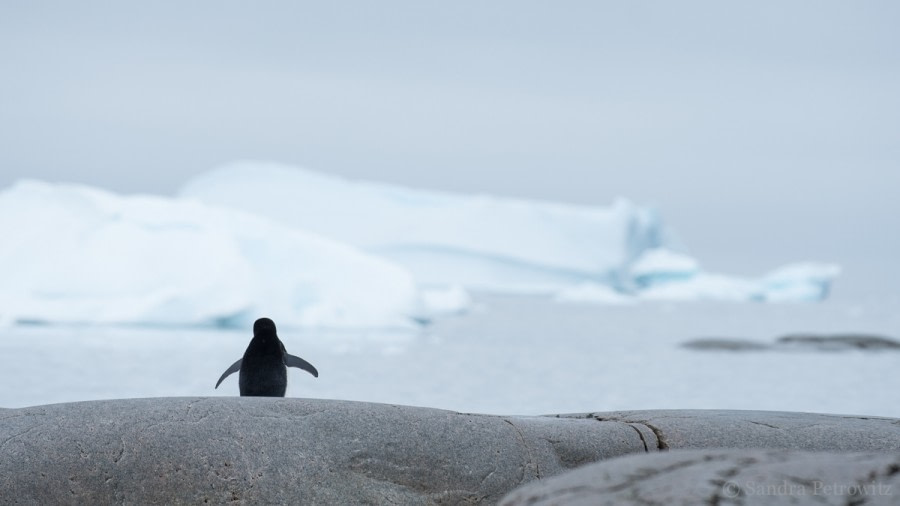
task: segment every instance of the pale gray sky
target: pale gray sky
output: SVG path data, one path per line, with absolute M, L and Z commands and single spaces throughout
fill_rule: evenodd
M 173 193 L 187 177 L 234 159 L 269 159 L 355 177 L 426 187 L 602 204 L 619 195 L 657 206 L 705 265 L 713 269 L 752 274 L 791 260 L 817 259 L 844 262 L 859 291 L 900 284 L 900 241 L 896 233 L 900 176 L 900 3 L 891 1 L 480 2 L 253 2 L 220 0 L 188 2 L 5 1 L 0 6 L 0 188 L 21 177 L 83 182 L 123 192 Z

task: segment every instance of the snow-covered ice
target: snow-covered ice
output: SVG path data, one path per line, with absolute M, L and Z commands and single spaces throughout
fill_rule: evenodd
M 645 250 L 629 267 L 630 277 L 638 287 L 645 288 L 655 285 L 683 281 L 693 278 L 700 273 L 699 263 L 693 258 L 687 255 L 660 248 Z
M 149 196 L 120 196 L 80 185 L 57 185 L 25 180 L 0 193 L 0 278 L 0 314 L 6 320 L 63 323 L 118 323 L 164 325 L 249 326 L 258 315 L 267 314 L 283 325 L 324 326 L 386 326 L 406 324 L 419 308 L 415 284 L 409 272 L 387 260 L 366 254 L 348 245 L 233 210 L 216 209 L 192 201 Z
M 777 302 L 816 301 L 825 299 L 829 292 L 831 281 L 841 272 L 837 265 L 811 262 L 786 266 L 764 276 L 755 279 L 721 275 L 701 272 L 691 276 L 686 276 L 678 282 L 668 280 L 651 284 L 640 292 L 640 297 L 645 300 L 663 300 L 676 301 L 709 300 Z
M 282 165 L 255 162 L 230 165 L 198 176 L 184 186 L 180 195 L 215 205 L 240 209 L 341 241 L 394 260 L 410 268 L 421 283 L 461 284 L 470 288 L 504 291 L 533 291 L 552 290 L 586 278 L 616 284 L 625 266 L 644 250 L 671 242 L 656 213 L 620 198 L 609 207 L 592 207 L 478 195 L 468 195 L 411 189 L 398 186 L 346 179 Z
M 608 207 L 568 205 L 560 203 L 430 191 L 365 181 L 355 181 L 274 163 L 242 162 L 212 170 L 189 181 L 181 190 L 181 195 L 215 205 L 237 208 L 353 245 L 406 266 L 420 283 L 462 285 L 468 288 L 498 292 L 554 293 L 557 299 L 618 303 L 622 297 L 612 297 L 601 285 L 612 288 L 621 295 L 654 300 L 695 300 L 816 301 L 826 298 L 830 283 L 840 270 L 832 264 L 804 263 L 756 280 L 705 272 L 654 209 L 641 207 L 621 198 Z
M 463 312 L 471 305 L 471 291 L 544 294 L 556 300 L 616 304 L 653 300 L 816 301 L 824 299 L 839 268 L 830 264 L 800 263 L 754 279 L 706 272 L 686 251 L 655 210 L 620 199 L 604 207 L 427 191 L 346 179 L 280 165 L 255 162 L 230 165 L 204 174 L 185 184 L 178 198 L 118 194 L 79 185 L 21 181 L 0 193 L 0 311 L 0 323 L 25 322 L 241 326 L 264 314 L 290 326 L 383 327 L 410 325 L 439 315 Z

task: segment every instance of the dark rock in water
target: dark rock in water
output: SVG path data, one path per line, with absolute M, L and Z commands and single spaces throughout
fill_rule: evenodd
M 792 334 L 781 337 L 772 345 L 756 341 L 730 338 L 700 338 L 691 340 L 681 344 L 684 348 L 703 351 L 731 351 L 735 352 L 772 350 L 773 351 L 806 350 L 837 351 L 858 349 L 871 350 L 900 350 L 900 342 L 891 338 L 877 335 L 853 334 Z
M 860 334 L 793 334 L 780 337 L 777 343 L 784 345 L 799 346 L 827 350 L 861 349 L 870 350 L 900 350 L 900 341 L 884 336 Z
M 791 413 L 726 411 L 641 411 L 548 416 L 544 417 L 475 415 L 425 408 L 343 401 L 256 397 L 217 397 L 116 400 L 40 406 L 0 411 L 0 498 L 24 504 L 98 504 L 123 503 L 196 504 L 236 501 L 254 504 L 382 504 L 495 503 L 514 488 L 533 480 L 547 478 L 590 463 L 629 454 L 682 448 L 755 447 L 835 451 L 900 451 L 900 420 Z
M 573 505 L 724 504 L 758 505 L 785 504 L 807 505 L 844 504 L 888 505 L 900 503 L 900 455 L 881 453 L 825 453 L 777 450 L 726 450 L 682 450 L 662 453 L 625 456 L 590 465 L 546 480 L 525 485 L 506 496 L 500 504 L 506 506 L 529 505 Z
M 690 349 L 708 351 L 760 351 L 769 349 L 771 347 L 764 343 L 749 340 L 726 338 L 698 338 L 684 343 L 680 346 Z

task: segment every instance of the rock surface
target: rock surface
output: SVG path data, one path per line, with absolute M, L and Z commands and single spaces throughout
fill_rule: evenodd
M 645 450 L 631 426 L 615 422 L 599 423 L 595 420 L 468 415 L 433 409 L 339 401 L 263 398 L 165 398 L 62 404 L 12 410 L 0 414 L 0 497 L 17 497 L 24 503 L 59 504 L 142 503 L 195 504 L 240 501 L 262 504 L 347 504 L 495 502 L 519 484 L 596 460 Z
M 690 349 L 708 351 L 759 351 L 772 348 L 767 344 L 751 340 L 728 338 L 698 338 L 682 343 L 682 347 Z
M 900 503 L 900 453 L 824 453 L 789 450 L 707 450 L 679 450 L 662 453 L 626 456 L 588 465 L 565 474 L 523 486 L 505 497 L 500 504 L 506 506 L 539 505 L 646 505 L 650 504 L 769 505 L 785 504 L 846 505 L 884 505 Z
M 725 337 L 699 338 L 683 342 L 681 346 L 688 349 L 703 351 L 726 351 L 735 352 L 758 351 L 831 351 L 863 350 L 870 351 L 900 351 L 900 341 L 885 336 L 848 333 L 846 334 L 792 334 L 779 337 L 774 343 L 769 343 L 744 339 Z
M 563 417 L 590 417 L 599 421 L 616 421 L 639 427 L 648 427 L 653 431 L 659 449 L 744 448 L 798 449 L 809 451 L 856 452 L 865 451 L 900 451 L 900 420 L 890 418 L 786 412 L 729 410 L 647 410 L 565 415 L 557 415 Z
M 852 349 L 875 350 L 900 350 L 900 341 L 885 336 L 860 334 L 792 334 L 778 338 L 778 344 L 830 351 Z
M 723 411 L 646 411 L 527 417 L 476 415 L 424 408 L 342 401 L 279 398 L 232 398 L 218 397 L 119 400 L 50 405 L 0 411 L 0 496 L 25 504 L 149 503 L 196 504 L 241 501 L 251 503 L 370 504 L 423 504 L 496 503 L 504 494 L 529 481 L 550 477 L 589 463 L 630 454 L 674 448 L 754 447 L 841 451 L 900 450 L 899 420 L 790 413 Z

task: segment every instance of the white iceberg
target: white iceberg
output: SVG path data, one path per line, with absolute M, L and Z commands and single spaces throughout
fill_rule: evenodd
M 187 182 L 179 194 L 210 204 L 244 210 L 284 224 L 342 241 L 407 267 L 420 284 L 506 292 L 552 293 L 558 301 L 621 303 L 633 298 L 640 300 L 698 300 L 811 301 L 824 299 L 839 269 L 831 264 L 800 264 L 756 280 L 705 272 L 694 258 L 690 257 L 653 209 L 637 206 L 622 198 L 608 207 L 580 206 L 558 203 L 420 190 L 380 183 L 350 180 L 274 163 L 242 162 L 212 170 Z
M 182 188 L 181 195 L 219 206 L 245 210 L 291 226 L 352 244 L 369 252 L 394 260 L 410 269 L 420 283 L 460 285 L 484 290 L 550 292 L 587 280 L 613 285 L 621 284 L 631 262 L 646 250 L 675 244 L 654 210 L 639 207 L 622 198 L 608 208 L 419 190 L 372 182 L 354 181 L 277 164 L 250 162 L 233 164 L 195 177 Z
M 831 282 L 840 272 L 840 268 L 834 264 L 812 263 L 803 263 L 786 266 L 759 278 L 749 278 L 704 272 L 693 258 L 665 250 L 650 250 L 632 265 L 632 278 L 638 289 L 626 294 L 614 290 L 608 286 L 587 282 L 559 291 L 555 296 L 556 300 L 564 302 L 587 302 L 611 305 L 627 304 L 642 301 L 699 301 L 812 302 L 824 300 L 828 295 Z
M 772 302 L 787 302 L 801 300 L 812 301 L 825 299 L 829 294 L 831 282 L 840 274 L 842 268 L 833 264 L 809 263 L 798 263 L 782 267 L 764 276 L 760 281 L 764 295 L 764 300 Z
M 655 211 L 620 199 L 607 208 L 416 190 L 378 183 L 356 182 L 278 165 L 245 162 L 209 172 L 187 183 L 179 198 L 118 195 L 84 186 L 21 181 L 0 194 L 0 323 L 23 322 L 249 326 L 256 317 L 266 315 L 287 326 L 369 327 L 404 326 L 436 315 L 460 313 L 472 304 L 468 289 L 551 294 L 555 300 L 617 304 L 646 300 L 814 301 L 824 299 L 839 268 L 822 264 L 796 264 L 755 279 L 708 273 L 680 247 Z
M 693 258 L 684 254 L 660 248 L 653 248 L 643 252 L 629 267 L 630 278 L 637 287 L 644 288 L 656 285 L 689 280 L 700 273 L 699 263 Z
M 0 193 L 0 280 L 0 319 L 7 321 L 181 325 L 238 325 L 247 328 L 257 316 L 270 316 L 282 325 L 325 326 L 390 326 L 407 324 L 423 307 L 411 274 L 400 266 L 340 243 L 238 211 L 212 208 L 193 201 L 146 196 L 121 196 L 79 185 L 57 185 L 25 180 Z
M 747 301 L 768 302 L 815 302 L 827 298 L 831 282 L 841 272 L 837 265 L 810 262 L 786 266 L 757 279 L 701 272 L 680 282 L 662 283 L 650 286 L 639 293 L 640 298 L 647 300 L 686 301 L 701 300 Z

